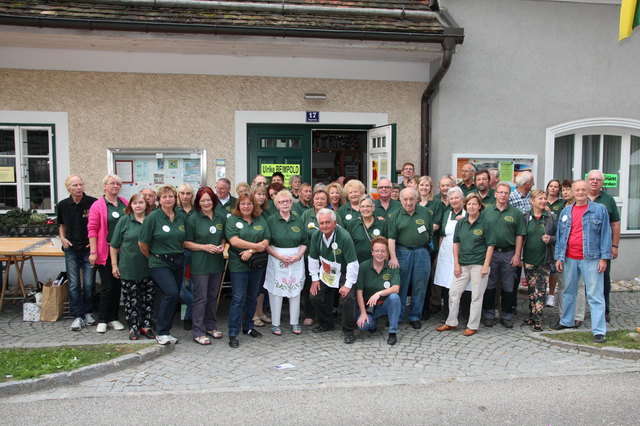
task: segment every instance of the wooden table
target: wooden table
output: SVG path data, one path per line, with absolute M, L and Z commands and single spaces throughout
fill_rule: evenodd
M 40 237 L 31 237 L 29 238 L 0 238 L 0 261 L 5 262 L 6 266 L 2 282 L 2 288 L 0 294 L 0 311 L 5 300 L 18 300 L 26 298 L 26 291 L 22 274 L 24 267 L 24 263 L 28 260 L 37 283 L 37 275 L 32 256 L 24 253 L 36 247 L 50 242 L 50 238 Z M 17 278 L 16 286 L 12 297 L 6 297 L 8 287 L 11 265 L 15 265 Z M 19 292 L 22 292 L 22 297 L 18 296 Z

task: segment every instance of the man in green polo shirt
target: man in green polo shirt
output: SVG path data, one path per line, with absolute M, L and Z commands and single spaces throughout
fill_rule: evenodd
M 493 232 L 496 243 L 491 262 L 488 284 L 483 299 L 482 322 L 485 327 L 492 327 L 495 322 L 495 303 L 498 284 L 501 288 L 501 324 L 507 328 L 513 328 L 514 324 L 512 306 L 516 268 L 521 265 L 521 253 L 524 235 L 526 231 L 522 213 L 515 207 L 509 205 L 510 185 L 504 181 L 497 185 L 495 190 L 496 204 L 483 210 L 482 214 L 487 220 Z
M 400 288 L 400 274 L 398 269 L 391 268 L 388 263 L 389 255 L 387 238 L 379 236 L 372 239 L 371 246 L 372 258 L 362 263 L 359 269 L 358 281 L 356 286 L 358 306 L 360 313 L 357 323 L 360 330 L 376 331 L 377 325 L 377 318 L 387 315 L 389 322 L 389 333 L 387 341 L 388 345 L 393 345 L 398 341 L 396 337 L 401 310 L 401 306 L 399 294 Z
M 305 211 L 312 208 L 312 198 L 313 190 L 310 184 L 305 182 L 301 185 L 298 193 L 299 195 L 297 202 L 295 202 L 292 209 L 292 213 L 298 216 L 302 216 Z
M 608 211 L 612 237 L 612 259 L 616 259 L 618 256 L 621 231 L 620 215 L 614 198 L 609 194 L 602 191 L 604 183 L 604 174 L 599 170 L 592 170 L 587 174 L 588 192 L 588 198 L 592 201 L 604 205 Z M 609 299 L 611 284 L 610 274 L 611 264 L 611 259 L 607 259 L 607 267 L 604 273 L 605 318 L 608 323 L 610 320 L 610 306 Z
M 430 258 L 427 248 L 432 237 L 433 229 L 432 215 L 426 208 L 417 204 L 418 198 L 418 192 L 412 188 L 404 188 L 400 194 L 400 200 L 402 204 L 402 208 L 395 211 L 388 223 L 389 250 L 391 259 L 388 264 L 393 268 L 400 268 L 401 280 L 400 298 L 401 302 L 401 317 L 403 317 L 406 306 L 406 298 L 410 286 L 412 290 L 410 310 L 408 316 L 408 320 L 413 329 L 421 328 L 422 313 L 425 300 L 429 299 L 428 283 L 431 269 Z
M 309 246 L 308 266 L 312 282 L 310 290 L 310 300 L 315 309 L 318 325 L 311 330 L 316 334 L 335 329 L 332 312 L 334 296 L 337 290 L 341 296 L 340 303 L 342 310 L 342 327 L 344 334 L 344 342 L 351 345 L 355 340 L 355 291 L 351 291 L 357 280 L 359 267 L 353 242 L 348 232 L 343 228 L 337 226 L 336 213 L 332 210 L 325 208 L 318 211 L 317 216 L 320 231 L 313 234 Z
M 377 190 L 378 198 L 375 202 L 374 216 L 378 217 L 379 219 L 386 220 L 393 211 L 401 207 L 400 202 L 391 198 L 392 186 L 392 182 L 386 178 L 379 179 Z
M 475 174 L 476 170 L 475 166 L 471 163 L 465 163 L 461 169 L 462 180 L 458 185 L 462 190 L 464 196 L 472 192 L 476 192 L 477 188 L 474 182 Z
M 475 176 L 475 184 L 477 188 L 477 192 L 480 197 L 485 208 L 495 205 L 495 199 L 494 190 L 490 188 L 489 184 L 490 182 L 490 175 L 488 170 L 484 169 L 477 172 Z
M 228 178 L 221 178 L 216 182 L 215 189 L 216 194 L 218 198 L 219 202 L 216 207 L 216 210 L 222 213 L 225 217 L 229 217 L 233 208 L 235 208 L 236 203 L 237 199 L 230 195 L 231 183 Z

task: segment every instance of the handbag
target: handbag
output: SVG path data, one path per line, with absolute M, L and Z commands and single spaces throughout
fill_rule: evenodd
M 268 254 L 265 252 L 254 252 L 247 262 L 245 262 L 249 268 L 253 270 L 265 268 L 268 262 Z

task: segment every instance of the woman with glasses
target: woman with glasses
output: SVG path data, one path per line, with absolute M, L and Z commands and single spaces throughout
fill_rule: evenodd
M 345 228 L 351 235 L 356 250 L 356 254 L 359 262 L 371 259 L 371 241 L 376 237 L 382 236 L 386 238 L 387 232 L 387 225 L 385 221 L 380 219 L 374 215 L 375 207 L 375 203 L 372 196 L 366 194 L 360 197 L 359 206 L 360 217 L 350 221 L 346 224 Z

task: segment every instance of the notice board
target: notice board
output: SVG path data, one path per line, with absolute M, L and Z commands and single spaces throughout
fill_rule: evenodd
M 526 171 L 533 173 L 536 185 L 536 187 L 540 187 L 537 177 L 537 155 L 515 155 L 511 156 L 507 155 L 483 154 L 453 154 L 453 161 L 452 170 L 458 184 L 462 181 L 461 168 L 466 163 L 472 163 L 476 168 L 476 170 L 495 168 L 499 170 L 500 174 L 500 181 L 510 182 L 515 188 L 515 179 L 519 173 Z

